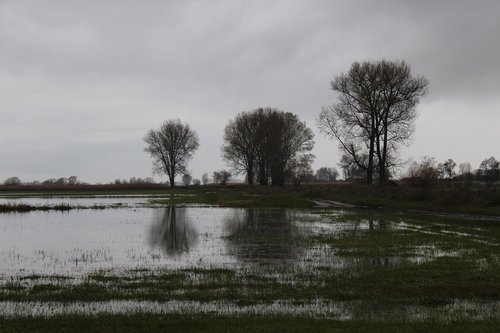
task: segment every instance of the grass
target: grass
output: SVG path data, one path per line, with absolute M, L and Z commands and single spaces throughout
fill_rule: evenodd
M 70 205 L 68 204 L 46 205 L 32 205 L 21 203 L 18 204 L 14 203 L 8 203 L 6 204 L 0 204 L 0 213 L 4 213 L 17 212 L 21 213 L 35 211 L 67 211 L 77 209 L 96 209 L 100 210 L 110 208 L 104 205 L 79 206 Z M 120 207 L 117 206 L 113 208 Z
M 482 186 L 468 187 L 455 186 L 450 188 L 441 186 L 431 187 L 414 187 L 407 185 L 390 185 L 384 186 L 376 185 L 370 186 L 362 184 L 352 184 L 344 186 L 338 186 L 318 185 L 304 186 L 303 190 L 306 197 L 316 197 L 354 204 L 372 207 L 380 207 L 398 210 L 420 210 L 439 211 L 457 213 L 492 215 L 500 215 L 500 189 L 496 188 L 488 189 Z
M 323 319 L 314 320 L 310 318 L 274 316 L 238 316 L 222 316 L 216 317 L 209 315 L 192 316 L 176 315 L 151 316 L 138 314 L 139 315 L 103 315 L 98 317 L 72 316 L 66 316 L 43 319 L 39 318 L 19 318 L 0 321 L 0 331 L 7 333 L 14 332 L 39 332 L 43 331 L 58 332 L 180 332 L 212 332 L 216 333 L 227 332 L 309 332 L 307 331 L 340 333 L 349 332 L 373 332 L 394 333 L 403 332 L 408 333 L 415 332 L 471 333 L 476 332 L 490 333 L 498 332 L 500 321 L 496 321 L 473 323 L 462 322 L 444 323 L 412 323 L 408 322 L 396 323 L 389 323 L 382 321 L 366 321 L 346 322 Z
M 56 186 L 49 187 L 37 186 L 0 187 L 0 197 L 8 198 L 66 196 L 87 197 L 103 195 L 158 195 L 165 196 L 172 195 L 171 199 L 151 199 L 152 204 L 192 204 L 213 205 L 226 207 L 283 208 L 309 208 L 314 206 L 313 199 L 324 199 L 372 207 L 379 207 L 397 210 L 420 210 L 471 214 L 494 215 L 500 216 L 500 188 L 487 189 L 483 186 L 475 185 L 464 187 L 457 185 L 453 187 L 442 186 L 428 187 L 415 187 L 408 185 L 388 185 L 384 186 L 344 183 L 340 182 L 333 184 L 305 184 L 297 188 L 290 186 L 283 188 L 264 186 L 233 185 L 224 187 L 211 185 L 207 186 L 167 188 L 163 185 L 130 186 L 118 185 Z M 10 207 L 3 207 L 7 212 Z

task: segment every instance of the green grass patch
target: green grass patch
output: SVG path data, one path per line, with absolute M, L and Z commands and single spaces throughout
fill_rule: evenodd
M 204 315 L 189 316 L 183 315 L 158 315 L 138 314 L 136 315 L 104 315 L 97 317 L 92 317 L 72 315 L 49 318 L 21 318 L 0 320 L 0 331 L 7 333 L 14 332 L 151 332 L 212 332 L 216 333 L 225 332 L 327 332 L 332 333 L 354 332 L 409 333 L 413 332 L 470 333 L 478 332 L 487 333 L 497 333 L 500 321 L 435 323 L 431 322 L 394 322 L 382 320 L 339 321 L 288 316 L 226 316 Z

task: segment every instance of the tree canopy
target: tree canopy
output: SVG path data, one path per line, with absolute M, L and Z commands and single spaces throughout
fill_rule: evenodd
M 187 164 L 199 146 L 198 137 L 195 131 L 191 129 L 188 124 L 184 124 L 178 119 L 174 120 L 168 120 L 164 122 L 158 130 L 151 129 L 144 138 L 147 145 L 144 150 L 149 153 L 153 161 L 153 169 L 155 173 L 167 175 L 169 179 L 171 188 L 175 186 L 175 176 L 179 174 L 187 173 Z
M 253 184 L 256 178 L 261 185 L 267 185 L 270 177 L 272 185 L 283 186 L 285 181 L 285 172 L 290 161 L 297 158 L 302 154 L 306 154 L 312 150 L 314 145 L 314 135 L 304 122 L 300 121 L 297 115 L 272 108 L 259 108 L 255 110 L 240 113 L 226 125 L 224 133 L 224 142 L 222 149 L 224 159 L 233 166 L 236 171 L 246 173 L 246 177 L 249 184 Z
M 421 97 L 426 94 L 428 82 L 423 76 L 413 76 L 409 65 L 402 61 L 392 61 L 383 60 L 374 62 L 353 63 L 348 73 L 337 76 L 331 83 L 331 89 L 338 93 L 338 102 L 332 106 L 323 109 L 318 119 L 318 127 L 325 134 L 339 142 L 339 147 L 343 154 L 343 165 L 353 165 L 365 171 L 367 184 L 373 182 L 374 172 L 377 172 L 380 182 L 386 182 L 389 177 L 389 169 L 397 164 L 397 148 L 401 144 L 406 142 L 411 136 L 414 130 L 414 121 L 417 115 L 416 107 Z

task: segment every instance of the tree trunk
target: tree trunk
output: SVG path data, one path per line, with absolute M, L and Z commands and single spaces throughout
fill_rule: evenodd
M 370 141 L 368 161 L 367 172 L 367 178 L 366 180 L 368 185 L 372 184 L 373 182 L 373 176 L 374 162 L 373 160 L 375 147 L 376 127 L 374 116 L 372 111 L 371 120 L 371 124 Z
M 367 178 L 366 180 L 368 185 L 372 184 L 373 182 L 373 163 L 374 145 L 374 141 L 372 138 L 370 141 L 369 156 L 367 170 Z
M 382 153 L 379 159 L 379 173 L 380 171 L 379 179 L 380 183 L 386 183 L 388 179 L 387 170 L 387 137 L 388 133 L 387 124 L 387 120 L 386 118 L 384 129 L 383 144 L 382 149 Z
M 266 168 L 264 163 L 261 163 L 259 166 L 259 181 L 260 185 L 268 185 L 268 177 Z
M 253 163 L 248 163 L 247 174 L 247 181 L 249 185 L 255 184 L 254 183 L 254 170 Z
M 271 180 L 272 186 L 277 186 L 284 187 L 285 178 L 284 175 L 284 167 L 279 166 L 281 165 L 275 165 L 279 162 L 275 162 L 276 164 L 274 165 L 273 165 L 271 173 L 272 173 L 272 178 Z

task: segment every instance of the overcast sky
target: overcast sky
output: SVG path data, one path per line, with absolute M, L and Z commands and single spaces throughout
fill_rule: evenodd
M 224 125 L 239 112 L 267 105 L 298 114 L 315 133 L 315 169 L 324 166 L 336 166 L 339 161 L 338 143 L 327 140 L 316 128 L 316 120 L 322 107 L 336 102 L 336 96 L 329 88 L 329 83 L 335 76 L 347 71 L 354 60 L 402 59 L 410 63 L 413 74 L 422 74 L 430 80 L 429 93 L 418 107 L 419 115 L 412 144 L 402 149 L 402 157 L 419 159 L 426 154 L 440 161 L 452 157 L 457 163 L 469 161 L 475 169 L 483 158 L 500 155 L 500 1 L 313 1 L 309 0 L 255 1 L 90 1 L 14 1 L 0 0 L 0 181 L 15 175 L 26 181 L 75 176 L 86 182 L 108 182 L 118 178 L 152 176 L 151 160 L 144 151 L 143 137 L 150 128 L 157 128 L 165 119 L 180 118 L 199 133 L 200 146 L 189 166 L 194 178 L 226 167 L 221 157 L 220 150 Z

